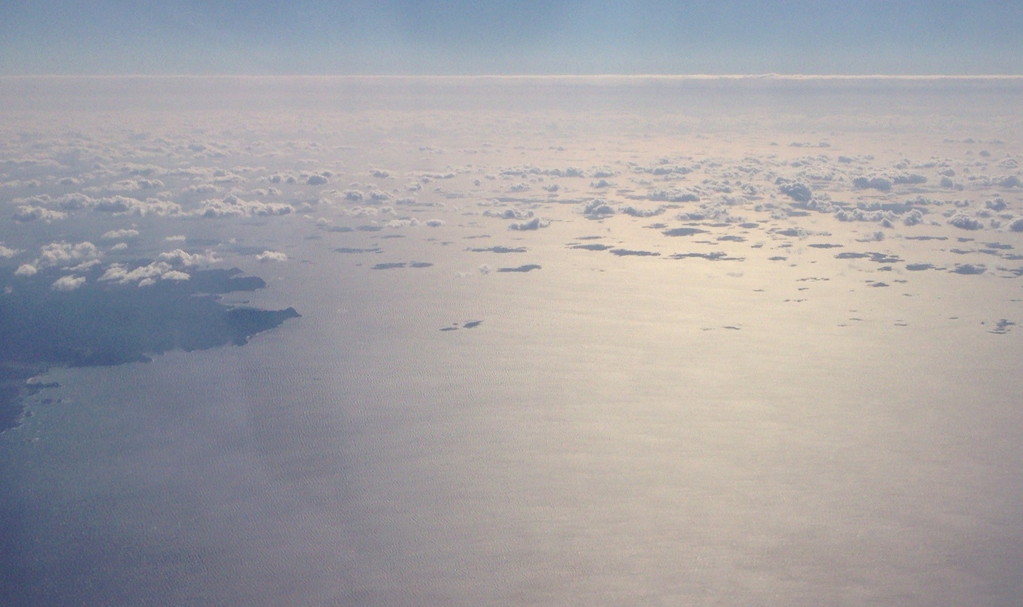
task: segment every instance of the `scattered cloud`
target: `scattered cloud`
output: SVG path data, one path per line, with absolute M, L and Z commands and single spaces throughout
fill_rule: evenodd
M 82 276 L 67 275 L 56 280 L 51 286 L 52 290 L 62 292 L 74 291 L 82 286 L 86 283 L 86 278 Z
M 38 273 L 38 268 L 34 265 L 26 263 L 27 264 L 21 264 L 16 270 L 14 275 L 24 277 L 29 277 L 33 276 Z
M 16 221 L 23 222 L 29 222 L 38 220 L 47 221 L 61 220 L 67 218 L 67 213 L 62 211 L 57 211 L 38 206 L 22 205 L 17 207 L 13 217 Z
M 257 260 L 262 263 L 273 262 L 282 262 L 288 259 L 287 255 L 285 253 L 277 251 L 265 250 L 257 256 Z
M 212 264 L 220 260 L 210 251 L 206 251 L 202 253 L 189 253 L 181 249 L 175 249 L 175 250 L 161 253 L 158 258 L 161 261 L 167 262 L 175 266 L 184 267 L 191 267 Z
M 543 220 L 539 217 L 535 217 L 531 220 L 519 223 L 513 223 L 509 225 L 509 229 L 513 230 L 524 231 L 538 230 L 538 229 L 546 227 L 550 224 L 550 220 Z
M 100 238 L 103 240 L 128 240 L 137 238 L 139 235 L 139 231 L 135 229 L 119 229 L 115 230 L 111 230 L 104 233 Z
M 79 243 L 55 242 L 44 245 L 41 249 L 40 254 L 35 263 L 38 267 L 64 267 L 90 260 L 97 259 L 102 255 L 100 251 L 92 242 L 84 241 Z
M 982 222 L 975 218 L 963 213 L 957 213 L 951 217 L 948 221 L 949 224 L 965 230 L 980 230 L 983 226 Z

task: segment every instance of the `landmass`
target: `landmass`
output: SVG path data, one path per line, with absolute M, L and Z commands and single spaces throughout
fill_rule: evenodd
M 224 304 L 219 297 L 222 293 L 257 290 L 266 286 L 261 278 L 241 275 L 241 269 L 195 270 L 187 280 L 162 280 L 145 287 L 105 283 L 88 274 L 84 285 L 71 291 L 54 290 L 51 285 L 60 275 L 43 271 L 29 279 L 20 276 L 16 281 L 9 269 L 0 270 L 0 281 L 5 287 L 0 299 L 0 432 L 18 425 L 24 414 L 24 399 L 40 386 L 25 381 L 55 366 L 82 367 L 115 365 L 133 362 L 148 362 L 150 356 L 176 349 L 189 351 L 206 349 L 230 344 L 243 345 L 255 334 L 277 327 L 287 319 L 301 316 L 294 308 L 267 310 Z

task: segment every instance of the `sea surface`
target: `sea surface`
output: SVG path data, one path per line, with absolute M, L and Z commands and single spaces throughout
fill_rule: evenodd
M 15 252 L 0 263 L 45 265 L 44 244 L 93 242 L 98 268 L 182 249 L 212 268 L 238 268 L 267 282 L 263 290 L 223 295 L 223 303 L 301 313 L 243 345 L 157 355 L 150 361 L 103 367 L 54 367 L 33 381 L 60 384 L 27 396 L 22 424 L 0 434 L 0 603 L 7 605 L 780 605 L 1015 605 L 1023 591 L 1023 120 L 1017 112 L 1023 81 L 1011 78 L 0 78 L 0 174 L 0 243 Z M 57 212 L 32 219 L 13 217 L 24 206 Z M 133 236 L 102 238 L 113 229 L 136 231 Z M 116 195 L 137 201 L 108 210 Z

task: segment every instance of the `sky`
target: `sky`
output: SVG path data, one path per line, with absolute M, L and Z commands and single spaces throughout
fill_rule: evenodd
M 812 74 L 1023 74 L 1023 3 L 987 1 L 789 1 L 785 2 L 636 0 L 630 1 L 545 0 L 537 3 L 484 0 L 413 1 L 409 0 L 299 0 L 287 3 L 265 0 L 182 1 L 157 3 L 122 0 L 8 0 L 0 5 L 0 74 L 724 74 L 761 73 Z

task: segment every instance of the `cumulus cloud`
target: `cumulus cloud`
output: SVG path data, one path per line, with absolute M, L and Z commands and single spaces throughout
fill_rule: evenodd
M 126 214 L 143 216 L 148 215 L 164 216 L 177 214 L 181 211 L 180 206 L 175 203 L 153 199 L 145 201 L 125 196 L 117 195 L 108 197 L 92 199 L 90 205 L 95 211 L 120 215 Z
M 691 168 L 687 166 L 675 164 L 668 158 L 661 158 L 655 166 L 636 166 L 632 168 L 633 172 L 640 173 L 645 173 L 658 176 L 681 176 L 693 172 Z
M 86 278 L 82 276 L 67 275 L 58 279 L 51 285 L 51 289 L 55 291 L 66 292 L 76 290 L 86 283 Z
M 533 217 L 533 212 L 529 210 L 522 210 L 511 208 L 499 210 L 486 210 L 482 215 L 490 217 L 498 217 L 504 219 L 525 219 Z
M 779 187 L 781 192 L 797 202 L 809 202 L 812 197 L 812 192 L 808 186 L 799 182 L 780 182 Z
M 282 262 L 288 259 L 287 255 L 285 253 L 277 251 L 265 250 L 257 256 L 257 260 L 262 263 L 273 262 Z
M 110 265 L 98 279 L 103 282 L 110 282 L 123 285 L 135 284 L 140 287 L 150 286 L 161 280 L 181 281 L 190 279 L 190 275 L 186 272 L 175 268 L 175 262 L 182 266 L 195 265 L 181 262 L 181 258 L 171 257 L 132 268 L 124 264 L 116 263 Z
M 664 207 L 657 207 L 653 209 L 642 209 L 632 206 L 625 206 L 620 209 L 621 212 L 630 216 L 642 218 L 656 216 L 661 214 L 665 211 Z
M 157 257 L 161 261 L 167 262 L 179 267 L 191 267 L 206 264 L 214 263 L 218 260 L 212 251 L 207 251 L 203 253 L 196 253 L 192 254 L 180 249 L 162 253 Z
M 98 248 L 92 242 L 84 241 L 78 243 L 56 242 L 45 245 L 41 248 L 40 255 L 36 262 L 36 266 L 47 267 L 65 266 L 99 258 L 101 254 Z
M 539 217 L 535 217 L 531 220 L 519 223 L 513 223 L 509 225 L 509 229 L 522 231 L 537 230 L 541 228 L 546 227 L 550 224 L 550 220 L 543 220 Z
M 854 187 L 858 189 L 873 189 L 884 192 L 890 191 L 892 187 L 892 181 L 886 178 L 882 177 L 866 178 L 868 177 L 857 177 L 852 182 Z
M 19 251 L 5 246 L 0 242 L 0 259 L 5 259 L 14 257 Z
M 115 263 L 108 266 L 98 280 L 123 285 L 136 284 L 141 287 L 152 285 L 161 280 L 188 280 L 191 276 L 182 269 L 210 263 L 217 261 L 212 252 L 192 254 L 177 248 L 173 251 L 161 253 L 157 259 L 147 264 L 131 267 L 127 264 Z
M 125 284 L 138 283 L 142 281 L 149 280 L 147 284 L 151 284 L 165 274 L 172 271 L 172 266 L 165 262 L 154 262 L 149 264 L 130 269 L 121 264 L 113 264 L 107 268 L 105 272 L 98 279 L 104 282 L 112 282 L 118 284 Z
M 415 218 L 410 218 L 406 217 L 404 218 L 398 218 L 387 221 L 383 226 L 390 228 L 397 228 L 413 226 L 417 226 L 421 223 Z
M 19 266 L 15 272 L 15 276 L 29 277 L 34 275 L 39 271 L 35 265 L 25 263 Z
M 66 267 L 65 269 L 72 272 L 84 272 L 100 264 L 102 262 L 98 259 L 91 259 L 80 263 L 75 265 Z
M 700 199 L 698 195 L 693 192 L 675 189 L 658 189 L 650 191 L 647 197 L 649 200 L 665 202 L 694 202 Z
M 615 210 L 602 199 L 594 199 L 584 205 L 583 210 L 583 215 L 589 219 L 599 219 L 610 216 L 615 214 Z
M 116 230 L 111 230 L 104 233 L 101 237 L 102 240 L 125 240 L 137 238 L 139 235 L 139 231 L 134 229 L 120 229 Z
M 202 195 L 210 195 L 218 193 L 220 190 L 219 186 L 209 183 L 192 184 L 187 188 L 187 192 Z
M 23 222 L 27 222 L 39 220 L 50 221 L 64 219 L 67 217 L 67 213 L 53 210 L 38 206 L 25 205 L 21 205 L 17 207 L 13 217 L 16 221 Z
M 137 191 L 142 190 L 164 188 L 164 183 L 157 179 L 128 179 L 115 182 L 110 185 L 108 189 L 112 191 Z
M 66 211 L 70 211 L 87 208 L 91 205 L 93 199 L 87 195 L 82 193 L 77 192 L 66 194 L 55 199 L 54 201 L 59 208 Z
M 963 213 L 957 213 L 948 220 L 949 224 L 962 229 L 969 230 L 977 230 L 983 227 L 982 223 L 977 219 Z
M 286 215 L 292 213 L 294 209 L 291 205 L 282 203 L 274 203 L 255 201 L 245 201 L 233 195 L 220 199 L 209 199 L 202 202 L 200 207 L 195 214 L 204 218 L 217 218 L 255 216 L 273 216 Z

